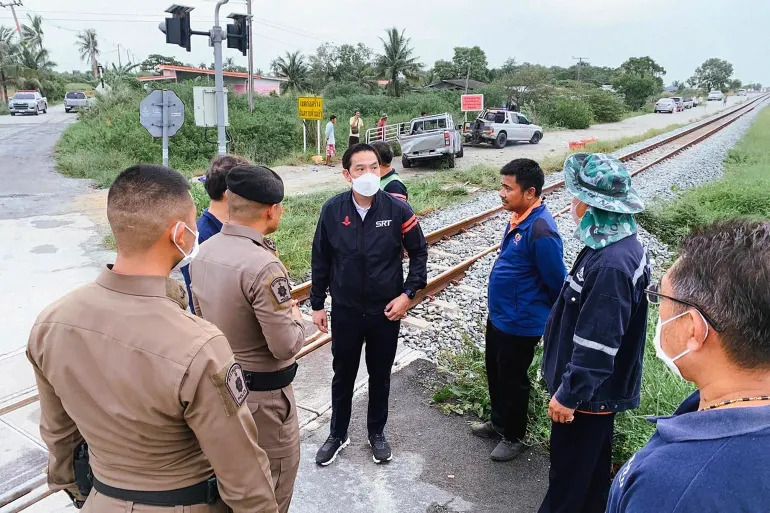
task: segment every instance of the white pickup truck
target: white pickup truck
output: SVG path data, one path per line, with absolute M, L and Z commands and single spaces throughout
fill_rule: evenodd
M 419 161 L 439 159 L 444 159 L 450 168 L 455 168 L 455 159 L 463 156 L 462 136 L 454 124 L 452 116 L 449 113 L 413 118 L 409 123 L 401 125 L 397 139 L 400 145 L 402 153 L 402 164 L 404 168 L 409 168 Z
M 465 124 L 463 128 L 463 134 L 465 142 L 475 144 L 486 142 L 491 143 L 496 149 L 504 148 L 508 141 L 525 141 L 536 145 L 543 137 L 543 128 L 530 122 L 524 115 L 518 112 L 501 109 L 485 109 L 476 120 Z
M 65 94 L 64 104 L 65 110 L 68 113 L 72 111 L 84 110 L 90 107 L 91 101 L 83 91 L 72 91 Z
M 30 114 L 39 115 L 41 112 L 46 114 L 48 106 L 47 99 L 41 95 L 38 91 L 18 91 L 9 101 L 8 106 L 11 116 L 18 114 Z

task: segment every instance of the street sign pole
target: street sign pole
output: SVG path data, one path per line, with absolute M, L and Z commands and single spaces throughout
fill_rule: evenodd
M 163 166 L 168 167 L 169 163 L 169 150 L 168 146 L 169 140 L 168 132 L 169 126 L 169 111 L 168 90 L 162 90 L 162 158 Z
M 303 131 L 303 152 L 307 154 L 307 130 L 306 121 L 302 119 Z
M 317 120 L 317 154 L 320 155 L 320 120 Z
M 211 31 L 211 40 L 214 47 L 215 81 L 215 94 L 217 109 L 218 155 L 224 155 L 227 153 L 226 130 L 224 116 L 225 103 L 224 92 L 223 67 L 222 48 L 223 32 L 220 23 L 219 11 L 222 5 L 226 4 L 230 0 L 219 0 L 215 8 L 215 24 Z

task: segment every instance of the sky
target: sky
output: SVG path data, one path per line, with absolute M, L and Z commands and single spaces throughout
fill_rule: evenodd
M 337 44 L 362 42 L 378 52 L 387 27 L 404 28 L 420 61 L 428 68 L 438 59 L 451 60 L 454 46 L 480 46 L 486 53 L 490 68 L 499 66 L 509 59 L 546 65 L 572 66 L 580 56 L 593 65 L 617 67 L 630 56 L 650 56 L 666 69 L 665 83 L 689 78 L 697 66 L 710 57 L 719 57 L 734 64 L 734 76 L 745 82 L 759 82 L 770 86 L 770 67 L 768 63 L 770 2 L 763 0 L 736 1 L 732 0 L 494 0 L 389 0 L 253 1 L 255 66 L 267 72 L 272 59 L 290 50 L 311 53 L 325 41 Z M 90 69 L 80 58 L 74 45 L 77 32 L 86 28 L 96 29 L 104 63 L 143 60 L 150 53 L 161 53 L 195 65 L 213 62 L 213 52 L 204 36 L 193 36 L 191 52 L 167 43 L 158 28 L 170 0 L 82 0 L 66 2 L 59 0 L 22 0 L 24 6 L 15 8 L 22 24 L 28 14 L 38 14 L 44 17 L 44 43 L 59 71 Z M 215 0 L 176 0 L 195 8 L 191 15 L 193 30 L 208 30 L 213 25 Z M 245 0 L 232 0 L 222 7 L 222 15 L 246 12 Z M 237 51 L 225 48 L 224 57 L 233 57 L 236 64 L 247 65 L 246 58 Z M 0 25 L 13 26 L 10 8 L 0 8 Z

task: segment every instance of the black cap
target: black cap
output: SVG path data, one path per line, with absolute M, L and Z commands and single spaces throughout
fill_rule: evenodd
M 227 189 L 241 197 L 256 202 L 270 205 L 280 203 L 284 198 L 284 187 L 283 182 L 279 175 L 269 168 L 262 166 L 236 166 L 230 170 L 226 178 Z

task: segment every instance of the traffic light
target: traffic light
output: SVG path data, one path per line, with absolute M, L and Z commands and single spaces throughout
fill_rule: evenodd
M 175 44 L 184 48 L 189 52 L 191 49 L 191 36 L 192 34 L 190 22 L 190 13 L 194 8 L 174 4 L 165 11 L 173 15 L 165 20 L 165 27 L 161 25 L 161 29 L 166 35 L 166 43 Z
M 227 47 L 238 49 L 245 56 L 249 47 L 248 28 L 248 16 L 241 14 L 231 14 L 227 17 L 233 19 L 234 23 L 232 24 L 227 24 Z

